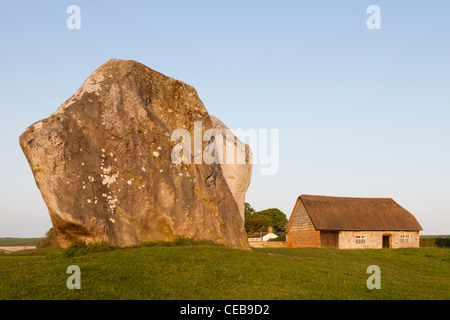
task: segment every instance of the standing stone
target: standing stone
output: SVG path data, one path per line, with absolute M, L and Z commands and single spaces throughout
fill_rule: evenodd
M 222 121 L 211 115 L 211 117 L 214 127 L 219 130 L 223 138 L 223 152 L 221 162 L 222 169 L 227 182 L 231 190 L 238 205 L 242 219 L 245 223 L 245 195 L 250 184 L 251 178 L 253 157 L 250 147 L 237 138 Z M 229 144 L 233 145 L 233 149 L 230 153 L 232 154 L 227 157 L 227 145 Z
M 110 60 L 95 71 L 84 83 L 77 92 L 49 117 L 32 125 L 21 135 L 19 142 L 32 170 L 38 187 L 48 208 L 57 238 L 61 246 L 66 247 L 75 241 L 98 242 L 104 241 L 116 246 L 136 245 L 144 241 L 171 240 L 180 237 L 209 240 L 235 248 L 249 249 L 243 221 L 238 205 L 224 175 L 221 164 L 173 164 L 171 157 L 172 148 L 179 143 L 171 139 L 174 130 L 184 128 L 192 134 L 195 121 L 202 121 L 203 130 L 214 128 L 212 120 L 193 87 L 168 77 L 134 61 Z M 202 142 L 203 149 L 209 142 Z

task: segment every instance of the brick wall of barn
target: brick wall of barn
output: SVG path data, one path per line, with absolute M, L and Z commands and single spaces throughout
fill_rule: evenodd
M 339 248 L 342 249 L 375 249 L 382 248 L 383 239 L 383 235 L 390 235 L 390 248 L 419 248 L 419 232 L 415 231 L 414 232 L 402 231 L 339 231 Z M 366 236 L 366 244 L 357 244 L 357 236 Z M 407 244 L 406 242 L 401 240 L 402 236 L 409 236 Z
M 300 230 L 292 231 L 292 230 L 287 234 L 286 241 L 286 246 L 291 247 L 320 247 L 320 232 L 316 230 Z

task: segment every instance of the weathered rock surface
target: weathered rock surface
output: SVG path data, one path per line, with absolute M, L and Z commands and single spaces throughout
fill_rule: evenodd
M 240 207 L 246 189 L 230 181 L 239 179 L 237 174 L 230 174 L 227 182 L 221 164 L 174 164 L 171 160 L 172 149 L 178 142 L 170 140 L 174 129 L 184 128 L 193 133 L 194 121 L 202 121 L 203 129 L 214 128 L 212 120 L 193 87 L 168 77 L 134 61 L 110 60 L 95 71 L 84 83 L 81 88 L 55 112 L 47 118 L 32 125 L 21 135 L 19 142 L 28 161 L 47 207 L 60 245 L 67 246 L 74 241 L 99 242 L 104 241 L 117 246 L 135 245 L 144 241 L 171 240 L 180 237 L 209 240 L 236 248 L 249 249 Z M 246 175 L 242 186 L 248 186 L 249 174 Z M 232 190 L 239 195 L 236 202 Z M 209 142 L 203 142 L 204 149 Z
M 224 123 L 217 118 L 211 115 L 213 126 L 220 131 L 223 138 L 223 152 L 221 162 L 222 169 L 227 182 L 232 192 L 240 210 L 241 217 L 245 222 L 245 195 L 250 184 L 251 180 L 252 166 L 253 160 L 250 147 L 238 139 L 229 129 Z M 230 144 L 234 146 L 232 151 L 227 157 L 227 145 Z

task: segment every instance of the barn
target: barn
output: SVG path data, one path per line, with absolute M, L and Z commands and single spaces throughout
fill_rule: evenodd
M 360 198 L 301 195 L 297 199 L 286 229 L 286 238 L 287 246 L 294 247 L 327 247 L 345 249 L 372 248 L 392 248 L 419 247 L 419 231 L 423 230 L 413 215 L 390 198 Z

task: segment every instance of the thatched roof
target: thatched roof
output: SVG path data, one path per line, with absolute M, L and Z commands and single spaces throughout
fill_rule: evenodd
M 311 219 L 314 226 L 317 230 L 337 230 L 360 231 L 419 231 L 423 230 L 419 223 L 412 214 L 396 203 L 393 199 L 387 198 L 357 198 L 302 195 L 299 198 L 304 205 Z

